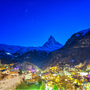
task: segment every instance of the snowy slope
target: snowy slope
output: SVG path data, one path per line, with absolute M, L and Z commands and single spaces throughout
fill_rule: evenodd
M 21 49 L 18 53 L 20 53 L 22 56 L 23 53 L 27 53 L 27 52 L 36 50 L 39 51 L 46 51 L 48 53 L 61 48 L 63 45 L 58 43 L 54 38 L 55 37 L 50 36 L 50 37 L 46 43 L 41 47 L 25 47 Z
M 15 53 L 21 49 L 23 47 L 17 46 L 10 45 L 0 44 L 0 51 L 3 51 L 11 53 Z
M 90 29 L 85 29 L 87 30 L 83 30 L 77 33 L 76 34 L 75 36 L 79 37 L 81 34 L 81 36 L 85 36 L 90 30 Z
M 72 35 L 70 39 L 67 39 L 69 40 L 65 43 L 67 44 L 74 43 L 75 44 L 77 42 L 74 42 L 78 40 L 79 37 L 79 39 L 83 38 L 87 33 L 88 35 L 88 33 L 90 30 L 90 29 L 85 29 L 87 30 L 83 30 L 76 33 Z
M 55 40 L 51 35 L 49 39 L 42 47 L 25 47 L 10 45 L 0 44 L 0 55 L 3 56 L 1 55 L 6 55 L 11 56 L 9 55 L 13 56 L 18 57 L 19 54 L 20 56 L 28 52 L 33 51 L 34 53 L 34 50 L 41 51 L 46 51 L 48 53 L 61 48 L 63 45 L 58 43 L 59 42 L 55 41 Z
M 63 45 L 59 43 L 55 40 L 53 36 L 50 36 L 50 38 L 48 40 L 43 46 L 44 49 L 49 51 L 53 51 L 61 48 L 62 46 L 63 48 Z
M 45 61 L 49 63 L 45 63 L 47 64 L 42 68 L 45 69 L 48 67 L 51 67 L 56 65 L 60 63 L 58 62 L 62 63 L 60 65 L 64 63 L 62 62 L 66 62 L 64 64 L 66 63 L 67 65 L 67 63 L 73 66 L 74 65 L 78 65 L 80 63 L 84 63 L 84 61 L 87 65 L 86 66 L 90 64 L 90 29 L 85 29 L 87 30 L 83 30 L 73 34 L 67 41 L 64 46 L 60 49 L 59 50 L 61 51 L 57 52 L 59 51 L 57 50 L 53 52 L 49 55 L 47 56 L 50 57 L 50 58 Z

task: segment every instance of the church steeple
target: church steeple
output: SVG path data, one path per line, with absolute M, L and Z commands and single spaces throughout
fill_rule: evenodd
M 0 59 L 0 63 L 1 65 L 1 61 Z
M 1 65 L 1 61 L 0 59 L 0 63 Z

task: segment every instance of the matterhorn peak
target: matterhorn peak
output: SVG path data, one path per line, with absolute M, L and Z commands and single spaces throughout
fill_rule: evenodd
M 53 36 L 50 36 L 48 40 L 55 40 Z
M 57 46 L 61 46 L 61 44 L 56 41 L 53 36 L 50 36 L 47 42 L 43 45 L 44 47 Z

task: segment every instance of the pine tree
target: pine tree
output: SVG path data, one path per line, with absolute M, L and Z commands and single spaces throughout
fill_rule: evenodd
M 22 70 L 20 68 L 18 73 L 21 74 L 22 74 Z
M 45 85 L 43 81 L 40 87 L 40 90 L 45 90 Z
M 53 89 L 54 90 L 58 90 L 56 83 L 55 82 Z

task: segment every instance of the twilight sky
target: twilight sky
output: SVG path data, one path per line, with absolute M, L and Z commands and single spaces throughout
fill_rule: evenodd
M 59 43 L 64 44 L 71 36 L 71 35 L 81 30 L 90 28 L 90 0 L 0 0 L 0 43 L 11 45 L 30 46 L 41 46 L 47 41 L 51 34 Z

